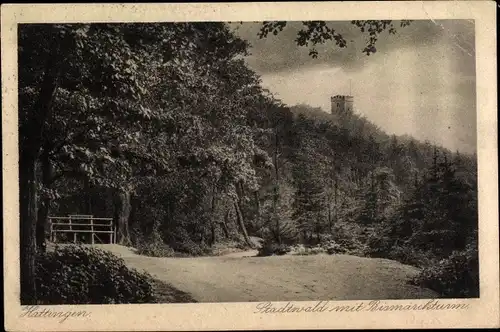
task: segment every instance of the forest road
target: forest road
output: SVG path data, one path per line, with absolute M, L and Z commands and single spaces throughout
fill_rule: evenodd
M 185 258 L 157 258 L 136 255 L 131 248 L 114 245 L 104 247 L 122 257 L 130 268 L 147 271 L 156 278 L 169 284 L 181 291 L 188 293 L 198 302 L 257 302 L 268 301 L 343 300 L 410 299 L 437 298 L 437 294 L 431 290 L 409 285 L 406 281 L 418 273 L 418 269 L 392 260 L 367 258 L 345 255 L 320 255 L 298 256 L 293 255 L 262 257 L 253 257 L 257 251 L 230 254 L 225 256 Z

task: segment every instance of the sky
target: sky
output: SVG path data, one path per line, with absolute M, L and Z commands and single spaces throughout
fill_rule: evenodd
M 362 52 L 367 38 L 350 22 L 327 22 L 328 26 L 341 33 L 348 44 L 346 48 L 341 49 L 330 43 L 317 47 L 319 54 L 317 60 L 309 56 L 309 48 L 297 46 L 294 40 L 302 26 L 301 22 L 289 22 L 280 34 L 261 39 L 257 36 L 261 23 L 230 24 L 237 34 L 251 43 L 250 55 L 245 58 L 248 66 L 261 76 L 263 86 L 288 105 L 305 104 L 330 112 L 330 96 L 338 94 L 350 94 L 354 96 L 355 113 L 363 115 L 389 134 L 403 135 L 408 134 L 422 141 L 427 140 L 455 151 L 474 153 L 476 149 L 476 98 L 474 34 L 474 22 L 469 20 L 418 20 L 403 28 L 397 27 L 397 35 L 382 34 L 377 43 L 377 52 L 368 56 Z

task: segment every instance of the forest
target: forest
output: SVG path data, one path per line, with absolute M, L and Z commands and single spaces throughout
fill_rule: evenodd
M 340 116 L 306 105 L 286 105 L 261 86 L 260 77 L 245 64 L 244 57 L 249 51 L 249 43 L 235 35 L 225 23 L 198 23 L 126 24 L 21 24 L 18 31 L 19 105 L 19 152 L 21 247 L 21 298 L 28 303 L 36 300 L 36 266 L 39 255 L 44 255 L 48 234 L 49 217 L 82 214 L 114 218 L 119 244 L 136 248 L 148 255 L 210 255 L 214 246 L 221 243 L 235 243 L 243 248 L 256 246 L 251 237 L 263 238 L 262 255 L 282 254 L 294 246 L 326 248 L 327 252 L 393 259 L 423 268 L 418 282 L 426 287 L 437 289 L 445 296 L 479 297 L 477 243 L 477 158 L 405 136 L 396 136 L 384 132 L 365 118 L 356 115 Z M 316 31 L 322 31 L 323 24 L 307 25 L 302 42 L 330 40 L 343 48 L 342 37 L 337 32 L 314 39 Z M 355 21 L 357 26 L 374 35 L 392 27 L 372 21 Z M 263 37 L 280 26 L 263 23 Z M 368 44 L 368 54 L 376 49 Z

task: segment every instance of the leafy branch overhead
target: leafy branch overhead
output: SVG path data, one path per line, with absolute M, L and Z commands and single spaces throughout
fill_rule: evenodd
M 329 42 L 334 42 L 337 47 L 344 48 L 348 45 L 348 41 L 344 38 L 343 34 L 328 26 L 327 21 L 301 21 L 304 27 L 298 31 L 295 41 L 298 46 L 309 46 L 309 55 L 314 58 L 318 58 L 318 52 L 315 46 Z M 385 31 L 392 35 L 397 33 L 395 22 L 391 20 L 354 20 L 350 23 L 355 25 L 366 38 L 366 46 L 363 48 L 362 52 L 369 56 L 371 53 L 377 53 L 376 44 L 380 35 Z M 287 24 L 285 21 L 264 21 L 258 34 L 259 38 L 266 38 L 271 33 L 276 36 L 283 31 Z M 401 20 L 399 24 L 399 28 L 403 28 L 411 24 L 412 20 Z

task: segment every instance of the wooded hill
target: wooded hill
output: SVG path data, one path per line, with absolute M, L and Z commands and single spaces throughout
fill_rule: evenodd
M 454 250 L 465 250 L 467 245 L 476 243 L 477 225 L 477 206 L 476 159 L 408 138 L 401 138 L 385 134 L 368 121 L 357 116 L 339 118 L 306 106 L 289 107 L 276 100 L 260 86 L 259 78 L 242 60 L 248 49 L 248 43 L 234 35 L 224 23 L 19 25 L 19 115 L 22 290 L 26 298 L 33 297 L 35 252 L 43 249 L 49 215 L 90 214 L 100 217 L 113 217 L 117 226 L 119 243 L 134 246 L 160 242 L 176 251 L 196 255 L 207 253 L 213 244 L 230 239 L 252 244 L 248 236 L 257 236 L 276 244 L 317 243 L 327 239 L 346 247 L 357 248 L 364 254 L 410 260 L 408 254 L 431 260 L 449 257 Z

